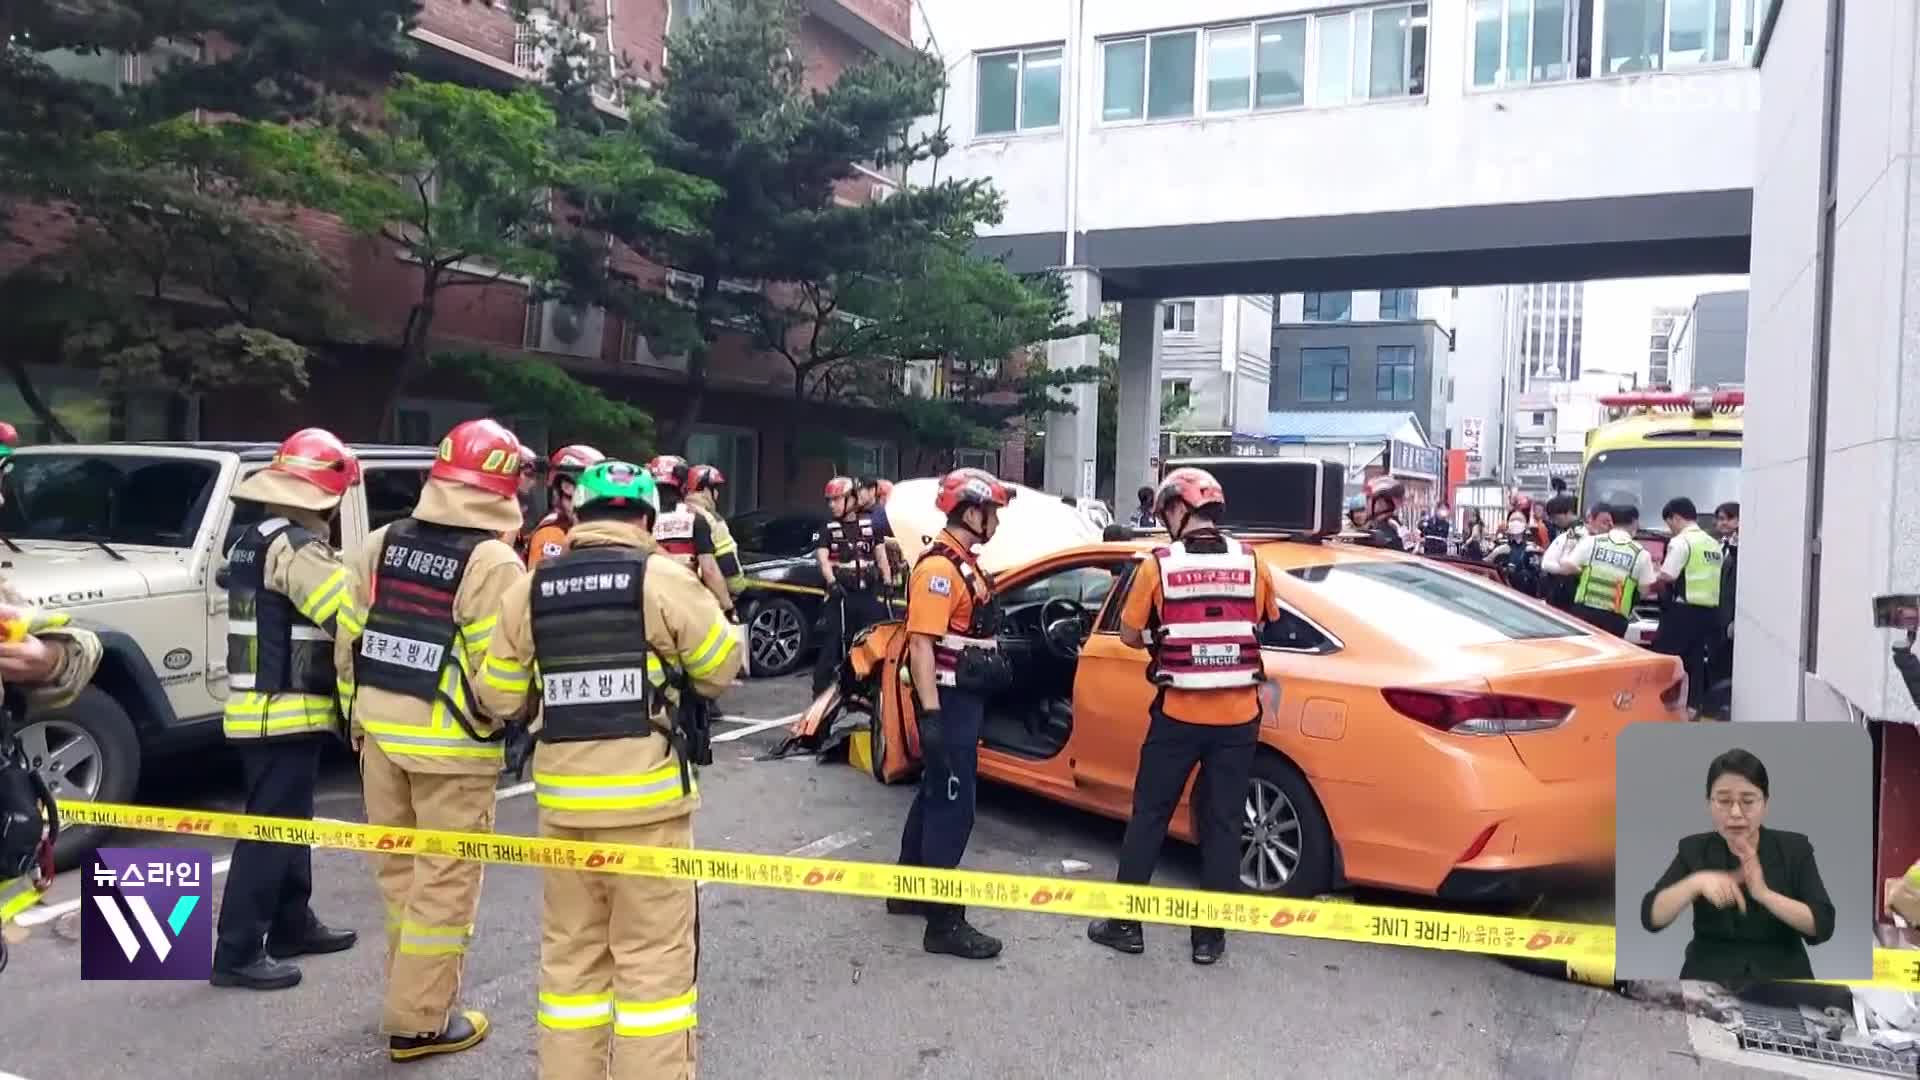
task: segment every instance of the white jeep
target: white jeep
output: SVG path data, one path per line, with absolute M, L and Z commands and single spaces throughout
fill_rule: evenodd
M 46 445 L 15 452 L 0 513 L 0 574 L 34 605 L 65 611 L 101 636 L 105 655 L 92 684 L 68 708 L 30 713 L 19 732 L 28 754 L 57 797 L 126 802 L 134 796 L 144 765 L 162 755 L 207 748 L 221 740 L 221 717 L 227 696 L 226 593 L 217 573 L 240 530 L 261 518 L 255 505 L 239 510 L 227 497 L 239 480 L 270 462 L 273 444 L 199 442 Z M 333 543 L 351 549 L 375 529 L 410 513 L 435 456 L 431 447 L 357 446 L 366 481 L 350 491 L 335 521 Z M 64 830 L 55 855 L 64 867 L 101 839 L 97 829 Z

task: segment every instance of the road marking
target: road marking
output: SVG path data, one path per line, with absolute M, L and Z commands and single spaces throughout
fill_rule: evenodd
M 498 800 L 502 800 L 522 796 L 532 792 L 535 788 L 535 782 L 527 781 L 496 790 L 496 796 Z
M 821 838 L 788 852 L 787 856 L 798 857 L 823 857 L 841 849 L 863 841 L 872 835 L 870 831 L 860 830 L 845 830 Z
M 790 724 L 805 714 L 796 713 L 789 716 L 774 719 L 743 721 L 743 726 L 712 737 L 711 742 L 716 744 L 733 741 L 773 728 Z
M 0 1071 L 0 1080 L 27 1080 L 25 1078 L 9 1072 Z
M 31 908 L 11 920 L 24 927 L 34 927 L 50 922 L 78 909 L 83 901 L 79 898 L 51 904 L 44 904 Z M 231 857 L 224 857 L 213 861 L 211 868 L 212 875 L 217 876 L 226 872 L 231 864 Z M 10 1074 L 0 1072 L 0 1080 L 9 1080 Z

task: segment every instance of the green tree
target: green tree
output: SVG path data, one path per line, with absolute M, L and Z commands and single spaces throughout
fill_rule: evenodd
M 554 445 L 583 441 L 630 460 L 645 460 L 654 454 L 655 425 L 649 414 L 578 379 L 551 362 L 528 357 L 504 357 L 483 352 L 437 353 L 432 360 L 433 367 L 477 386 L 488 401 L 513 403 L 515 417 L 544 421 Z

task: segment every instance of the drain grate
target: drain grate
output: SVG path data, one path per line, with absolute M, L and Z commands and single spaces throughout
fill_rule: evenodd
M 1742 1049 L 1806 1062 L 1847 1068 L 1883 1076 L 1909 1078 L 1920 1077 L 1920 1054 L 1910 1050 L 1897 1052 L 1874 1046 L 1858 1046 L 1821 1037 L 1797 1010 L 1743 1004 L 1742 1019 L 1737 1041 Z

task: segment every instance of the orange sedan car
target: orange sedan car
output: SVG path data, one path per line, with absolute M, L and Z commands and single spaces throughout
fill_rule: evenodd
M 1258 558 L 1274 576 L 1285 618 L 1265 629 L 1265 668 L 1271 679 L 1246 811 L 1240 878 L 1251 890 L 1307 897 L 1341 884 L 1366 884 L 1451 898 L 1533 896 L 1543 877 L 1612 864 L 1615 735 L 1631 721 L 1684 721 L 1685 678 L 1679 661 L 1629 645 L 1482 577 L 1413 555 L 1310 540 L 1257 541 Z M 1016 688 L 990 702 L 979 755 L 981 776 L 1112 818 L 1126 819 L 1153 689 L 1146 677 L 1147 653 L 1121 643 L 1116 622 L 1132 572 L 1152 544 L 1135 541 L 1080 546 L 998 574 L 999 640 L 1016 668 Z M 910 775 L 916 746 L 901 625 L 876 625 L 855 648 L 847 674 L 874 736 L 874 772 L 885 781 Z M 839 708 L 835 690 L 814 707 L 823 721 Z M 1173 834 L 1192 842 L 1190 814 L 1178 813 Z

